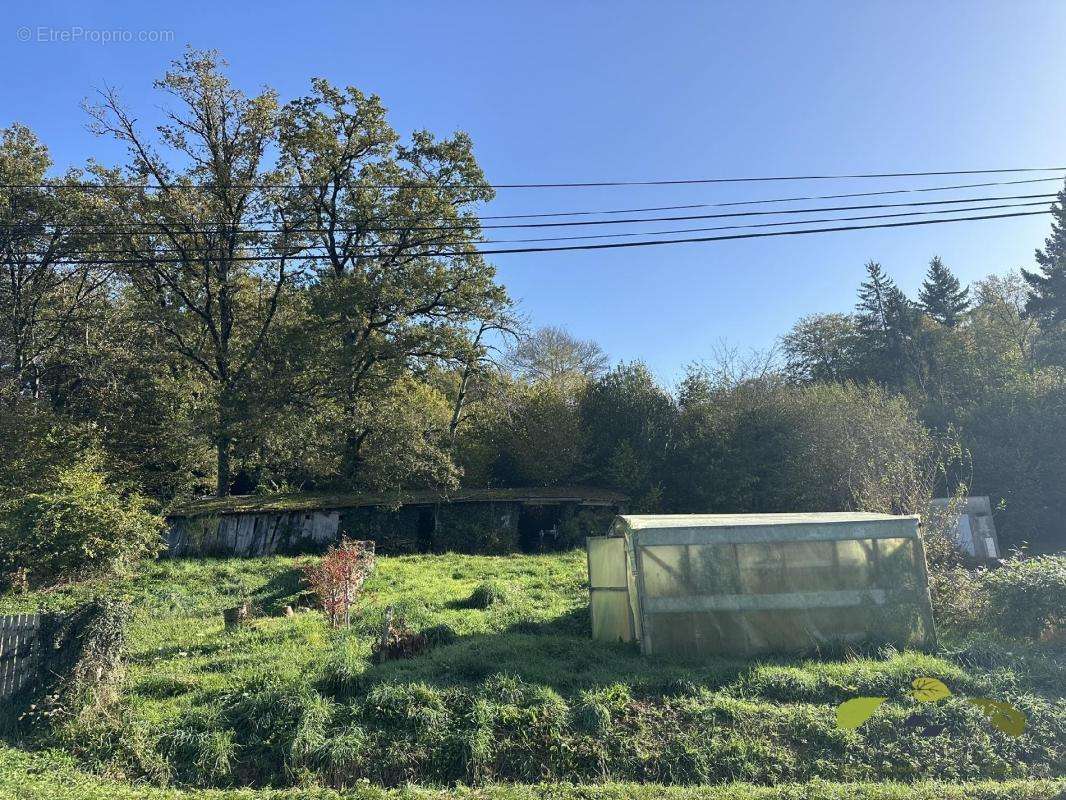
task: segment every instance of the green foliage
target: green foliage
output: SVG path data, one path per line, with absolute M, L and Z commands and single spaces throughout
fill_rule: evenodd
M 856 308 L 856 325 L 862 337 L 862 355 L 866 373 L 864 377 L 877 381 L 897 389 L 905 387 L 914 367 L 913 337 L 917 316 L 915 307 L 876 261 L 866 263 L 867 281 L 861 285 L 858 293 L 859 301 Z
M 771 786 L 731 783 L 715 785 L 668 786 L 659 784 L 611 783 L 582 784 L 546 782 L 529 785 L 456 786 L 442 789 L 414 786 L 391 790 L 352 781 L 344 791 L 319 788 L 205 790 L 151 787 L 100 777 L 78 769 L 70 759 L 54 751 L 28 752 L 0 746 L 0 800 L 22 800 L 30 795 L 35 800 L 618 800 L 623 797 L 629 800 L 1055 800 L 1066 786 L 1062 779 L 959 782 L 934 781 L 845 783 L 822 781 Z M 362 746 L 359 738 L 333 742 L 327 751 L 339 755 L 339 761 L 350 763 Z
M 483 503 L 473 507 L 459 508 L 443 505 L 438 508 L 432 543 L 434 552 L 446 552 L 496 554 L 515 552 L 520 549 L 519 545 L 516 514 L 505 505 Z
M 861 339 L 854 315 L 834 313 L 808 316 L 800 319 L 782 339 L 782 346 L 786 360 L 785 371 L 792 379 L 804 382 L 846 381 L 855 377 L 859 369 Z
M 975 493 L 987 493 L 1001 510 L 997 511 L 997 526 L 1004 547 L 1018 547 L 1027 542 L 1035 551 L 1050 552 L 1066 543 L 1066 517 L 1056 511 L 1066 500 L 1066 461 L 1061 455 L 1066 444 L 1066 383 L 1057 377 L 1016 384 L 988 397 L 967 414 L 964 423 L 964 438 L 973 455 L 974 471 L 973 489 Z
M 488 580 L 480 583 L 476 586 L 467 601 L 467 607 L 478 609 L 486 609 L 495 604 L 506 601 L 509 593 L 502 582 L 494 580 Z
M 951 630 L 967 633 L 972 632 L 987 624 L 987 619 L 984 614 L 986 606 L 987 595 L 980 579 L 980 573 L 959 564 L 940 564 L 931 568 L 929 573 L 931 598 L 934 616 L 939 626 L 946 626 Z
M 122 493 L 108 483 L 93 458 L 88 457 L 80 462 L 57 470 L 52 485 L 7 502 L 0 511 L 0 567 L 6 575 L 21 574 L 33 585 L 88 577 L 97 574 L 125 572 L 140 561 L 159 552 L 163 545 L 164 521 L 149 510 L 145 499 L 134 493 Z
M 930 262 L 926 278 L 919 293 L 919 302 L 923 310 L 936 321 L 950 328 L 955 327 L 969 307 L 968 289 L 962 287 L 959 281 L 937 255 Z
M 558 538 L 556 544 L 560 549 L 568 549 L 577 547 L 584 548 L 587 537 L 596 536 L 602 536 L 607 531 L 614 516 L 613 510 L 608 508 L 581 507 L 564 509 L 563 514 L 558 526 Z
M 551 486 L 569 482 L 576 472 L 581 453 L 581 421 L 578 405 L 586 384 L 572 382 L 554 383 L 545 381 L 531 384 L 509 383 L 503 389 L 499 414 L 489 421 L 483 434 L 473 433 L 471 437 L 482 435 L 486 438 L 487 479 L 502 486 Z
M 1044 248 L 1036 250 L 1035 259 L 1040 268 L 1039 272 L 1023 270 L 1022 274 L 1029 286 L 1030 292 L 1026 307 L 1027 313 L 1039 319 L 1050 327 L 1066 322 L 1066 187 L 1059 192 L 1057 200 L 1052 206 L 1052 223 L 1050 236 L 1046 239 Z
M 1066 555 L 1049 555 L 1035 558 L 1010 558 L 998 569 L 985 572 L 980 579 L 980 585 L 987 596 L 985 608 L 995 629 L 1006 636 L 1036 638 L 1047 631 L 1066 627 Z
M 582 400 L 580 408 L 584 456 L 580 467 L 585 475 L 595 475 L 597 484 L 628 494 L 634 511 L 656 511 L 661 503 L 668 443 L 676 414 L 674 399 L 657 384 L 646 365 L 638 362 L 619 366 L 591 385 Z
M 764 377 L 731 385 L 714 382 L 713 376 L 698 371 L 690 374 L 682 388 L 680 419 L 674 445 L 673 494 L 667 497 L 671 507 L 679 511 L 722 512 L 845 510 L 881 511 L 891 513 L 924 513 L 934 488 L 955 455 L 951 441 L 938 442 L 928 433 L 907 401 L 873 385 L 831 384 L 796 386 Z

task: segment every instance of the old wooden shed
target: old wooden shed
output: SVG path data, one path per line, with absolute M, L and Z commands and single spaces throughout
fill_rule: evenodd
M 580 546 L 588 535 L 602 532 L 617 513 L 624 510 L 625 496 L 609 491 L 586 487 L 519 488 L 459 490 L 447 493 L 423 490 L 384 494 L 347 494 L 309 493 L 263 496 L 240 496 L 208 500 L 177 508 L 168 515 L 168 556 L 212 555 L 260 556 L 276 553 L 303 553 L 320 551 L 343 536 L 375 541 L 378 553 L 393 554 L 428 552 L 508 553 Z

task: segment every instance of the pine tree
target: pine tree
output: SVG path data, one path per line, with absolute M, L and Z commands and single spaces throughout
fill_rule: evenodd
M 888 383 L 902 383 L 908 370 L 909 343 L 914 333 L 915 313 L 913 304 L 883 270 L 879 263 L 870 261 L 865 265 L 869 277 L 860 287 L 856 315 L 857 329 L 864 344 L 866 368 L 872 378 Z
M 922 308 L 935 320 L 948 327 L 955 327 L 970 305 L 968 297 L 969 289 L 961 287 L 960 282 L 943 263 L 939 256 L 934 256 L 930 262 L 926 278 L 919 293 L 919 301 Z
M 1046 240 L 1044 250 L 1036 249 L 1035 258 L 1040 268 L 1040 273 L 1021 270 L 1029 286 L 1029 294 L 1025 312 L 1047 324 L 1066 322 L 1066 187 L 1058 193 L 1057 201 L 1052 207 L 1052 233 Z
M 858 327 L 863 333 L 878 335 L 887 343 L 894 334 L 902 333 L 899 324 L 910 316 L 911 304 L 895 283 L 883 270 L 879 263 L 871 261 L 865 264 L 869 279 L 860 285 L 859 302 L 856 307 Z

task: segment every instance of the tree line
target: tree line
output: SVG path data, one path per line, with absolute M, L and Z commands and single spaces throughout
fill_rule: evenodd
M 316 79 L 307 95 L 283 104 L 269 88 L 251 97 L 231 84 L 217 53 L 188 50 L 155 85 L 167 103 L 163 122 L 149 131 L 111 89 L 86 106 L 93 132 L 125 145 L 125 163 L 112 167 L 94 161 L 53 179 L 48 148 L 26 127 L 15 124 L 0 135 L 0 456 L 0 503 L 68 468 L 104 479 L 120 493 L 143 495 L 159 507 L 191 496 L 291 490 L 590 484 L 625 492 L 635 510 L 724 512 L 859 509 L 923 514 L 928 497 L 964 486 L 1001 504 L 1000 526 L 1008 542 L 1051 548 L 1064 542 L 1066 413 L 1066 188 L 1055 205 L 1051 235 L 1036 255 L 1037 269 L 991 276 L 965 288 L 941 259 L 933 258 L 917 298 L 908 298 L 879 263 L 869 262 L 854 311 L 805 317 L 781 338 L 778 352 L 744 360 L 727 353 L 692 366 L 677 387 L 663 387 L 640 362 L 613 367 L 600 347 L 553 328 L 529 331 L 476 246 L 481 234 L 476 208 L 493 198 L 466 134 L 440 138 L 421 130 L 402 140 L 379 98 Z

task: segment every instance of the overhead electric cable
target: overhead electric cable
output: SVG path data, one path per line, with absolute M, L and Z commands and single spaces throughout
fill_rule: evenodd
M 440 251 L 416 254 L 422 257 L 460 257 L 474 255 L 512 254 L 614 249 L 688 243 L 696 243 L 787 236 L 932 225 L 959 222 L 1010 218 L 1051 214 L 1050 210 L 1044 211 L 1016 212 L 1006 214 L 970 216 L 945 219 L 926 220 L 866 225 L 736 234 L 721 236 L 614 243 L 574 245 L 551 247 L 510 248 L 479 250 L 471 246 L 466 250 Z M 193 256 L 188 258 L 166 259 L 153 259 L 143 258 L 116 260 L 96 260 L 74 259 L 54 262 L 59 264 L 80 265 L 144 264 L 147 260 L 157 263 L 184 263 L 191 260 L 211 260 L 212 256 Z M 226 260 L 237 262 L 251 262 L 292 260 L 299 258 L 299 254 L 291 255 L 233 256 Z
M 527 243 L 531 242 L 603 239 L 653 235 L 661 235 L 722 230 L 751 229 L 831 222 L 897 218 L 902 217 L 955 213 L 963 213 L 974 211 L 1029 207 L 1046 205 L 1042 202 L 1028 202 L 1026 203 L 987 205 L 960 209 L 949 209 L 926 211 L 915 211 L 873 215 L 848 216 L 777 222 L 675 229 L 660 231 L 647 231 L 569 236 L 479 240 L 478 244 Z
M 913 187 L 862 192 L 814 195 L 802 195 L 787 197 L 705 203 L 694 203 L 649 207 L 616 209 L 569 211 L 492 215 L 478 215 L 477 220 L 527 219 L 575 216 L 587 216 L 710 208 L 720 208 L 832 199 L 841 199 L 915 193 L 922 193 L 1048 182 L 1058 182 L 1064 179 L 1058 176 L 1050 178 L 1039 178 L 927 187 Z M 116 227 L 118 223 L 74 223 L 63 226 L 70 229 L 104 229 Z M 186 225 L 217 227 L 217 221 L 197 221 Z M 10 227 L 10 223 L 0 222 L 0 227 Z M 976 202 L 982 198 L 970 198 Z
M 473 245 L 521 243 L 627 238 L 638 236 L 654 236 L 722 230 L 739 230 L 817 224 L 834 222 L 900 218 L 906 217 L 966 213 L 974 211 L 997 210 L 1008 208 L 1025 208 L 1046 204 L 1041 202 L 1018 203 L 989 205 L 961 208 L 900 212 L 900 213 L 833 217 L 813 219 L 678 229 L 570 236 L 556 236 L 512 239 L 490 239 L 467 242 Z M 291 258 L 329 258 L 329 252 L 320 252 L 325 248 L 320 243 L 294 249 Z M 390 245 L 371 245 L 357 251 L 344 250 L 341 255 L 378 257 L 392 249 Z M 197 253 L 212 249 L 193 246 L 179 248 L 169 247 L 147 247 L 145 253 L 152 256 L 163 253 Z M 93 256 L 129 256 L 131 249 L 118 250 L 98 250 L 93 252 Z M 240 248 L 243 254 L 264 255 L 247 248 Z M 26 255 L 41 256 L 40 252 Z M 413 247 L 418 247 L 420 243 L 411 243 Z M 220 257 L 212 252 L 212 257 Z
M 1053 193 L 1006 196 L 990 196 L 971 198 L 837 206 L 773 210 L 741 211 L 707 214 L 558 222 L 515 223 L 480 225 L 480 230 L 545 228 L 653 223 L 757 216 L 797 214 L 815 214 L 827 212 L 950 205 L 1007 200 L 1041 200 L 1058 197 Z M 467 225 L 376 227 L 367 226 L 363 228 L 342 226 L 332 228 L 332 233 L 380 233 L 435 232 L 450 230 L 466 231 L 475 228 L 475 222 Z M 322 235 L 330 231 L 323 228 L 285 228 L 271 227 L 223 229 L 224 234 L 236 233 L 249 235 L 275 233 Z M 101 234 L 123 235 L 160 234 L 165 230 L 149 230 L 149 226 L 160 227 L 162 223 L 148 222 L 125 226 L 121 229 L 101 230 Z M 178 229 L 178 233 L 188 236 L 181 223 L 175 223 L 169 227 Z M 215 232 L 210 230 L 195 230 L 193 234 L 205 234 Z
M 821 174 L 681 179 L 624 180 L 541 183 L 468 183 L 461 188 L 520 189 L 550 189 L 682 185 L 833 180 L 872 179 L 907 177 L 1054 172 L 1065 172 L 1066 167 L 1028 167 L 968 170 L 950 170 L 833 174 Z M 159 191 L 192 191 L 219 188 L 218 184 L 204 183 L 200 184 L 169 184 L 165 186 L 154 184 L 106 184 L 107 188 L 114 188 Z M 55 187 L 92 190 L 106 187 L 102 183 L 0 184 L 0 188 L 10 189 Z M 222 186 L 227 189 L 317 189 L 319 184 L 305 184 L 235 183 Z M 390 184 L 360 184 L 361 188 L 399 189 L 410 188 L 428 188 L 449 185 L 431 181 L 415 181 Z

